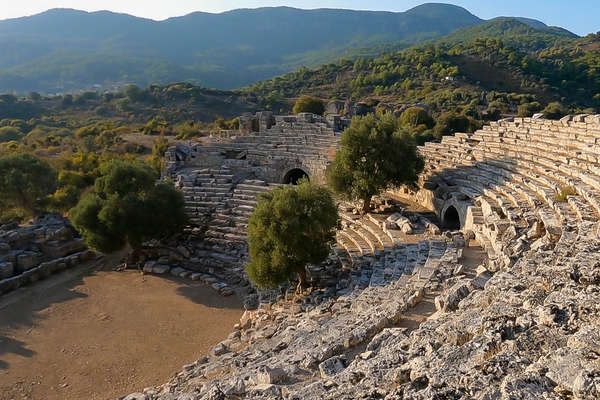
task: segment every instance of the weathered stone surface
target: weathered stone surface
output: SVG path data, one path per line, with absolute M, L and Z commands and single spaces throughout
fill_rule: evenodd
M 164 274 L 170 271 L 170 266 L 162 264 L 155 264 L 152 268 L 152 272 L 156 274 Z
M 339 357 L 333 357 L 319 364 L 319 369 L 321 378 L 325 379 L 327 378 L 331 378 L 335 375 L 340 372 L 345 368 L 343 359 Z

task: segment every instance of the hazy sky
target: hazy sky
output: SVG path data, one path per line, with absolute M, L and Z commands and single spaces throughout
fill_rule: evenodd
M 109 10 L 159 20 L 182 15 L 195 11 L 218 12 L 239 8 L 252 8 L 264 6 L 277 6 L 284 5 L 301 8 L 339 8 L 402 11 L 425 2 L 425 0 L 292 0 L 285 1 L 263 0 L 172 0 L 168 1 L 124 0 L 0 0 L 4 3 L 0 7 L 0 19 L 11 18 L 35 14 L 51 8 L 72 8 L 90 11 Z M 454 0 L 446 2 L 463 6 L 478 16 L 487 19 L 498 16 L 524 16 L 538 19 L 548 24 L 561 26 L 581 35 L 600 30 L 600 0 Z

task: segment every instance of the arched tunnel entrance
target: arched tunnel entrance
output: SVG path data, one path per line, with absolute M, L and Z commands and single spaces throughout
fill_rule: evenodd
M 298 184 L 300 180 L 304 178 L 309 179 L 309 177 L 307 173 L 303 170 L 299 168 L 295 168 L 287 172 L 284 177 L 283 182 L 285 184 L 289 184 L 296 185 Z
M 461 226 L 459 214 L 457 210 L 454 206 L 449 206 L 442 217 L 442 225 L 444 229 L 451 230 L 457 230 L 461 229 Z

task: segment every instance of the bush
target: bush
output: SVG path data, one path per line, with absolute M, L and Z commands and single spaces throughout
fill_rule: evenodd
M 453 134 L 459 132 L 474 132 L 477 128 L 477 124 L 470 118 L 464 115 L 451 112 L 443 113 L 438 119 L 434 131 L 438 137 L 445 135 Z
M 0 127 L 0 143 L 3 142 L 15 141 L 20 139 L 23 135 L 21 131 L 18 128 L 10 126 L 6 126 L 4 127 Z
M 540 103 L 538 102 L 533 102 L 529 103 L 525 103 L 518 106 L 518 116 L 521 117 L 530 117 L 541 110 L 542 108 Z
M 407 126 L 412 127 L 417 127 L 423 125 L 428 129 L 432 129 L 435 124 L 435 122 L 426 110 L 420 107 L 410 107 L 401 114 L 400 119 L 400 123 Z
M 547 105 L 547 106 L 542 112 L 547 119 L 557 120 L 567 115 L 568 111 L 561 103 L 557 102 L 554 102 Z
M 248 238 L 250 261 L 246 268 L 249 277 L 259 287 L 264 289 L 274 287 L 283 283 L 298 273 L 299 288 L 306 282 L 306 266 L 310 264 L 317 265 L 325 261 L 335 240 L 335 232 L 339 222 L 337 207 L 329 191 L 323 188 L 304 180 L 297 186 L 283 186 L 261 195 L 257 206 L 249 221 L 248 230 Z
M 318 115 L 323 115 L 325 111 L 325 106 L 322 100 L 314 97 L 308 96 L 301 96 L 296 102 L 293 108 L 293 114 L 306 113 L 310 113 Z
M 89 247 L 101 252 L 108 253 L 118 250 L 129 244 L 136 254 L 145 241 L 169 236 L 180 231 L 186 222 L 183 194 L 172 186 L 164 183 L 155 184 L 157 176 L 152 167 L 138 161 L 132 162 L 113 160 L 100 165 L 100 175 L 95 182 L 94 189 L 84 197 L 79 202 L 70 212 L 72 223 L 82 235 Z
M 328 183 L 335 192 L 350 199 L 363 201 L 363 211 L 369 211 L 371 198 L 389 187 L 416 183 L 418 176 L 424 168 L 424 162 L 417 151 L 414 137 L 406 131 L 402 130 L 399 120 L 391 115 L 387 114 L 377 117 L 371 114 L 364 117 L 355 117 L 348 128 L 342 134 L 340 150 L 336 153 L 333 163 L 328 167 L 327 174 Z
M 557 201 L 562 203 L 567 202 L 568 195 L 569 196 L 573 196 L 577 195 L 576 189 L 574 187 L 570 186 L 565 186 L 561 188 L 560 192 L 556 194 L 555 199 Z

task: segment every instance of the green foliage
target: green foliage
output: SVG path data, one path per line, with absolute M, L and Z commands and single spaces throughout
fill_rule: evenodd
M 168 148 L 169 144 L 169 140 L 167 139 L 163 136 L 157 138 L 154 142 L 152 150 L 152 154 L 156 156 L 163 157 Z
M 23 135 L 21 131 L 18 128 L 10 126 L 3 126 L 5 127 L 0 127 L 0 142 L 6 142 L 19 140 Z
M 363 200 L 364 211 L 369 211 L 371 197 L 390 187 L 408 184 L 415 184 L 424 167 L 424 162 L 418 153 L 413 136 L 401 128 L 399 120 L 388 114 L 378 117 L 371 115 L 354 118 L 350 126 L 342 133 L 341 146 L 327 172 L 328 183 L 335 192 L 353 200 Z
M 118 250 L 129 244 L 135 249 L 139 248 L 145 241 L 156 238 L 166 237 L 181 230 L 186 222 L 183 195 L 172 186 L 164 183 L 154 184 L 157 176 L 149 165 L 139 162 L 128 162 L 120 160 L 113 160 L 100 165 L 100 175 L 95 182 L 94 189 L 84 197 L 79 202 L 70 212 L 71 220 L 89 246 L 101 252 L 108 253 Z
M 519 105 L 518 110 L 518 116 L 521 117 L 530 117 L 539 112 L 542 108 L 541 104 L 538 102 L 532 102 L 530 103 L 526 103 Z
M 427 129 L 431 129 L 435 125 L 435 121 L 433 119 L 426 110 L 420 107 L 410 107 L 401 114 L 400 119 L 400 123 L 405 126 L 409 127 L 414 128 L 424 125 Z
M 557 202 L 561 202 L 563 203 L 567 202 L 568 198 L 568 196 L 576 196 L 577 194 L 576 189 L 572 186 L 562 186 L 560 192 L 555 195 L 555 199 Z
M 437 136 L 448 135 L 459 132 L 473 132 L 479 128 L 479 125 L 471 118 L 464 115 L 451 112 L 445 112 L 438 119 L 434 130 Z
M 10 209 L 21 209 L 31 214 L 39 210 L 43 205 L 48 196 L 53 193 L 57 185 L 57 175 L 55 170 L 53 170 L 49 164 L 39 159 L 28 154 L 16 154 L 0 157 L 0 188 L 2 188 L 2 195 L 0 198 L 0 213 Z
M 294 274 L 299 274 L 301 284 L 303 283 L 307 264 L 317 265 L 325 261 L 335 240 L 335 231 L 339 223 L 337 207 L 329 191 L 305 180 L 297 186 L 280 187 L 261 195 L 259 202 L 249 221 L 248 230 L 248 238 L 250 261 L 246 268 L 249 277 L 259 288 L 271 288 L 286 282 Z
M 318 115 L 323 115 L 325 111 L 325 106 L 322 100 L 314 97 L 308 96 L 301 96 L 296 102 L 293 108 L 293 114 L 306 113 L 310 113 Z
M 171 127 L 163 118 L 155 117 L 146 124 L 141 130 L 143 134 L 148 135 L 168 135 L 172 133 Z
M 548 106 L 542 110 L 542 112 L 546 118 L 550 119 L 557 120 L 567 115 L 568 111 L 561 103 L 557 102 L 553 102 L 553 103 L 548 104 Z

